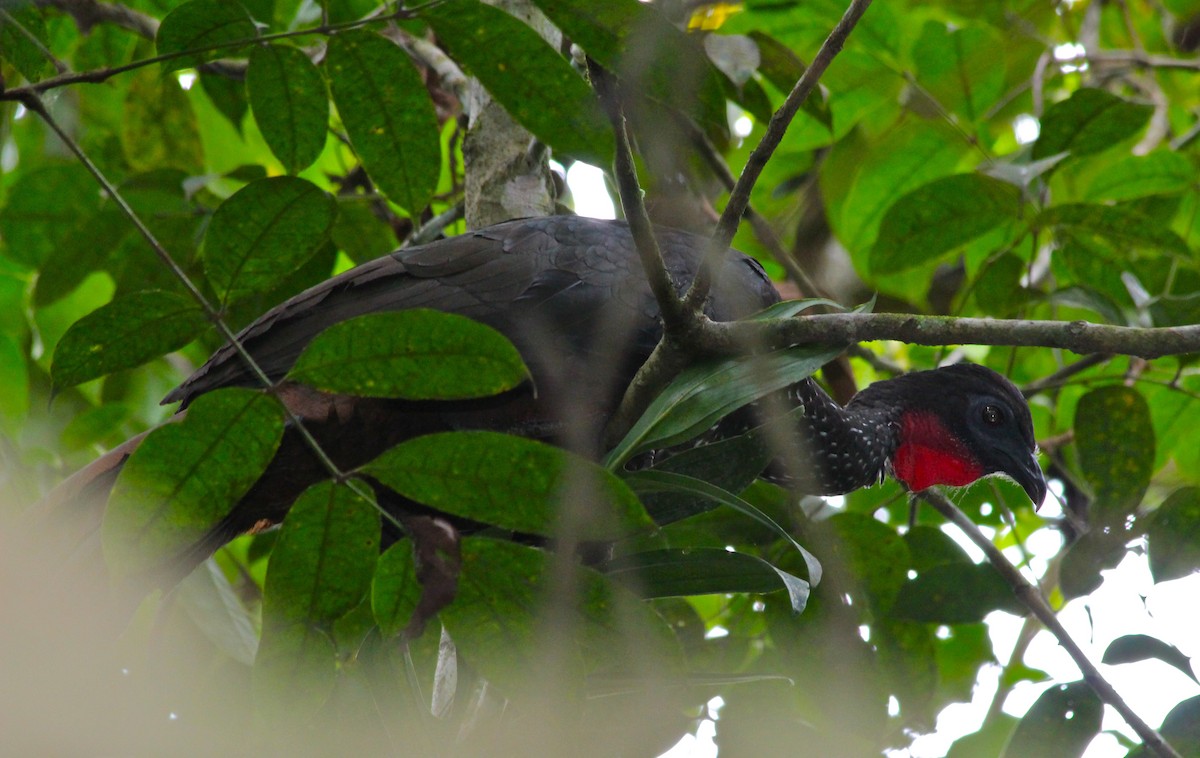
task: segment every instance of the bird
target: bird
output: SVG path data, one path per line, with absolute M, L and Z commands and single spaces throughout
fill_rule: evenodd
M 500 431 L 600 453 L 604 430 L 634 374 L 662 337 L 658 306 L 648 285 L 627 223 L 563 215 L 509 221 L 396 252 L 357 266 L 303 292 L 267 312 L 237 334 L 240 342 L 271 380 L 282 383 L 276 392 L 343 471 L 360 466 L 401 441 L 432 432 L 478 429 Z M 999 373 L 978 365 L 959 364 L 873 382 L 842 407 L 809 377 L 736 414 L 704 437 L 709 442 L 764 424 L 782 402 L 787 414 L 793 461 L 771 461 L 762 477 L 812 495 L 843 494 L 894 477 L 913 493 L 937 485 L 964 486 L 992 473 L 1010 477 L 1039 505 L 1046 494 L 1029 407 L 1017 387 Z M 305 347 L 326 328 L 362 314 L 426 307 L 469 317 L 501 331 L 517 347 L 530 371 L 531 381 L 494 397 L 451 401 L 414 401 L 336 396 L 283 380 Z M 266 471 L 217 526 L 173 562 L 180 577 L 236 535 L 281 521 L 300 492 L 329 475 L 296 430 L 290 426 Z M 780 301 L 779 295 L 763 267 L 753 258 L 731 249 L 723 260 L 704 311 L 715 321 L 740 320 Z M 196 398 L 219 388 L 260 386 L 231 344 L 225 345 L 162 400 L 180 404 L 181 415 Z M 59 504 L 82 498 L 104 499 L 141 436 L 115 448 L 67 480 L 48 499 Z M 684 292 L 695 276 L 708 240 L 690 233 L 661 227 L 654 232 L 675 290 Z M 393 495 L 385 507 L 420 507 Z

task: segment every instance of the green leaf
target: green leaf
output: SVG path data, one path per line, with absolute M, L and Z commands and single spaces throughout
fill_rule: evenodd
M 1091 507 L 1093 518 L 1101 524 L 1118 525 L 1139 505 L 1150 482 L 1155 456 L 1155 436 L 1147 402 L 1136 389 L 1113 384 L 1093 390 L 1080 399 L 1075 412 L 1075 439 L 1081 471 L 1092 488 L 1095 498 Z
M 218 649 L 239 663 L 248 666 L 253 665 L 258 645 L 258 636 L 255 629 L 255 621 L 250 612 L 215 561 L 206 561 L 182 582 L 175 591 L 177 598 L 191 620 Z
M 156 35 L 156 47 L 159 55 L 169 55 L 186 51 L 199 51 L 205 48 L 242 40 L 248 43 L 258 36 L 257 28 L 246 12 L 241 3 L 228 0 L 191 0 L 175 8 L 163 18 Z M 204 61 L 230 55 L 239 46 L 225 46 L 218 49 L 170 59 L 162 64 L 164 71 L 196 67 Z
M 1166 715 L 1160 728 L 1160 733 L 1180 755 L 1194 755 L 1200 752 L 1200 696 L 1194 696 L 1179 703 Z
M 51 377 L 56 388 L 65 388 L 121 370 L 132 368 L 184 346 L 198 337 L 208 323 L 203 311 L 190 299 L 169 292 L 145 291 L 118 298 L 81 319 L 70 327 L 56 346 L 51 369 Z
M 1159 639 L 1143 634 L 1128 634 L 1113 640 L 1106 649 L 1103 655 L 1102 662 L 1106 664 L 1119 664 L 1136 662 L 1151 659 L 1158 659 L 1179 670 L 1194 681 L 1200 682 L 1192 670 L 1189 657 L 1177 648 Z
M 1005 58 L 1005 40 L 982 23 L 962 26 L 948 24 L 943 21 L 927 21 L 913 49 L 913 55 L 917 68 L 917 80 L 942 107 L 964 116 L 968 122 L 980 122 L 1002 95 L 1005 87 L 1005 67 L 995 63 Z
M 1019 223 L 1022 203 L 1020 190 L 1009 183 L 978 174 L 960 174 L 937 180 L 904 195 L 888 209 L 880 225 L 879 235 L 870 253 L 870 269 L 876 275 L 892 274 L 921 265 L 972 241 L 1002 225 Z
M 401 541 L 388 548 L 379 558 L 371 588 L 371 604 L 374 617 L 384 638 L 393 637 L 405 629 L 418 605 L 421 595 L 421 586 L 417 579 L 413 555 L 413 544 L 409 541 Z
M 98 207 L 100 198 L 98 187 L 85 168 L 77 164 L 40 165 L 18 174 L 7 193 L 7 202 L 0 212 L 0 238 L 4 240 L 5 256 L 25 266 L 38 267 L 71 239 L 80 220 L 80 214 Z
M 320 333 L 306 348 L 289 373 L 287 378 L 326 391 L 360 396 L 423 400 L 450 400 L 492 396 L 519 386 L 530 377 L 517 349 L 499 331 L 463 316 L 427 309 L 412 309 L 403 311 L 374 313 L 340 322 Z
M 590 88 L 578 73 L 530 27 L 501 10 L 473 0 L 458 1 L 428 7 L 421 15 L 435 30 L 440 42 L 456 60 L 466 65 L 494 98 L 502 104 L 510 115 L 556 151 L 590 163 L 605 166 L 611 163 L 614 148 L 611 131 Z
M 949 564 L 970 564 L 970 558 L 963 549 L 955 540 L 938 528 L 920 525 L 915 525 L 904 534 L 903 538 L 908 547 L 911 558 L 911 570 L 922 572 L 937 566 Z
M 1086 187 L 1083 194 L 1084 199 L 1095 202 L 1102 201 L 1121 201 L 1156 195 L 1183 192 L 1196 183 L 1196 173 L 1190 161 L 1181 154 L 1167 150 L 1159 150 L 1146 155 L 1132 155 L 1107 165 Z
M 0 57 L 12 64 L 22 76 L 33 83 L 52 71 L 52 61 L 43 51 L 49 47 L 47 28 L 40 9 L 33 4 L 5 3 L 0 14 Z
M 263 605 L 264 625 L 283 626 L 298 624 L 326 627 L 358 605 L 366 595 L 379 557 L 380 517 L 375 507 L 347 486 L 328 481 L 313 485 L 297 499 L 284 520 L 269 562 L 264 589 Z
M 182 558 L 230 512 L 261 474 L 274 455 L 283 434 L 282 410 L 273 398 L 251 390 L 230 388 L 217 390 L 197 398 L 180 421 L 156 428 L 143 440 L 121 470 L 112 491 L 100 534 L 106 559 L 119 577 L 162 568 L 165 563 Z
M 437 433 L 411 439 L 389 450 L 359 470 L 398 493 L 442 512 L 519 532 L 553 536 L 559 524 L 564 506 L 581 509 L 571 516 L 583 539 L 610 539 L 644 529 L 652 524 L 635 495 L 615 475 L 580 457 L 542 442 L 486 431 Z
M 849 250 L 855 253 L 866 253 L 879 236 L 884 218 L 897 199 L 953 171 L 967 148 L 960 140 L 952 137 L 944 130 L 922 120 L 914 120 L 898 127 L 881 138 L 861 161 L 841 208 L 840 218 L 835 219 L 838 235 Z
M 798 614 L 804 610 L 810 591 L 810 583 L 792 575 L 755 556 L 713 548 L 658 550 L 622 556 L 609 561 L 600 567 L 607 576 L 630 587 L 641 598 L 654 598 L 733 593 L 767 593 L 782 590 L 786 591 L 794 611 Z
M 790 92 L 807 68 L 791 48 L 763 31 L 755 29 L 747 33 L 757 46 L 760 56 L 759 71 L 775 88 L 784 93 Z M 821 87 L 815 87 L 801 106 L 801 110 L 831 132 L 833 128 L 832 114 Z
M 457 599 L 439 615 L 463 659 L 508 693 L 523 693 L 530 682 L 530 673 L 546 660 L 548 642 L 559 652 L 554 661 L 559 682 L 581 681 L 583 674 L 599 672 L 630 672 L 632 660 L 669 662 L 678 656 L 678 646 L 668 627 L 648 606 L 595 571 L 571 566 L 566 577 L 556 565 L 553 570 L 546 552 L 511 542 L 467 537 L 462 545 L 462 568 Z
M 352 145 L 366 171 L 379 189 L 414 217 L 428 205 L 438 181 L 441 165 L 439 133 L 436 115 L 422 79 L 403 51 L 389 40 L 365 29 L 336 34 L 329 42 L 325 63 L 333 98 Z
M 891 609 L 893 617 L 929 623 L 950 624 L 963 624 L 979 622 L 989 613 L 995 610 L 1004 610 L 1021 616 L 1028 611 L 1019 603 L 1011 588 L 991 564 L 975 564 L 967 562 L 955 562 L 932 566 L 920 571 L 916 578 L 910 580 L 902 586 Z
M 637 452 L 656 447 L 666 447 L 686 440 L 708 429 L 723 417 L 763 396 L 803 380 L 841 352 L 840 348 L 809 345 L 779 351 L 763 356 L 731 359 L 697 365 L 685 370 L 654 400 L 628 433 L 605 457 L 605 467 L 616 470 Z
M 206 275 L 224 304 L 272 287 L 314 255 L 328 237 L 336 216 L 336 203 L 330 195 L 306 180 L 293 177 L 273 177 L 250 183 L 223 202 L 214 213 L 206 236 L 204 260 Z
M 328 96 L 324 80 L 316 67 L 304 52 L 292 46 L 280 45 L 267 45 L 254 48 L 246 75 L 246 88 L 256 121 L 271 151 L 290 174 L 295 174 L 313 163 L 324 148 L 329 115 Z
M 217 109 L 241 135 L 243 131 L 243 120 L 249 108 L 244 82 L 233 80 L 225 76 L 208 72 L 202 69 L 199 73 L 199 82 L 204 92 Z
M 762 511 L 740 497 L 697 478 L 662 470 L 648 469 L 627 474 L 626 480 L 635 491 L 674 490 L 689 492 L 728 506 L 766 526 L 789 543 L 800 553 L 805 563 L 809 581 L 814 585 L 819 584 L 822 574 L 821 563 L 807 550 L 797 542 L 791 533 Z
M 1119 249 L 1122 256 L 1127 255 L 1126 247 L 1145 247 L 1191 258 L 1191 252 L 1187 243 L 1170 229 L 1158 222 L 1128 207 L 1094 204 L 1066 204 L 1048 208 L 1040 214 L 1036 222 L 1039 226 L 1056 228 L 1061 233 L 1084 240 L 1097 239 Z
M 1115 530 L 1096 528 L 1086 533 L 1067 548 L 1062 560 L 1060 571 L 1060 588 L 1064 598 L 1071 599 L 1087 595 L 1099 588 L 1103 582 L 1102 571 L 1115 568 L 1125 556 L 1127 551 L 1125 545 L 1128 537 L 1119 527 Z
M 316 716 L 332 695 L 337 681 L 338 674 L 336 652 L 332 638 L 324 631 L 305 624 L 293 624 L 288 626 L 268 627 L 264 629 L 255 660 L 252 676 L 252 689 L 256 712 L 295 724 Z
M 1147 532 L 1150 569 L 1156 583 L 1184 577 L 1200 570 L 1200 488 L 1186 487 L 1173 492 L 1159 508 L 1150 517 Z
M 834 551 L 834 559 L 840 561 L 861 586 L 861 596 L 868 601 L 873 613 L 879 616 L 887 615 L 906 581 L 906 575 L 911 562 L 907 545 L 894 529 L 864 514 L 847 512 L 834 515 L 822 524 L 829 530 L 823 537 Z
M 131 168 L 140 171 L 152 171 L 165 168 L 175 168 L 190 174 L 200 174 L 204 166 L 203 146 L 197 120 L 186 93 L 173 77 L 159 77 L 152 69 L 146 68 L 133 76 L 124 102 L 124 110 L 121 120 L 120 135 L 124 156 Z
M 1053 686 L 1044 692 L 1021 720 L 1005 748 L 1002 758 L 1024 758 L 1037 755 L 1069 758 L 1081 756 L 1100 729 L 1104 705 L 1087 683 L 1080 681 Z
M 1033 147 L 1032 156 L 1036 160 L 1067 151 L 1077 157 L 1101 152 L 1134 135 L 1146 125 L 1153 111 L 1151 106 L 1131 103 L 1101 89 L 1084 88 L 1076 91 L 1067 99 L 1049 107 L 1042 118 L 1039 136 Z

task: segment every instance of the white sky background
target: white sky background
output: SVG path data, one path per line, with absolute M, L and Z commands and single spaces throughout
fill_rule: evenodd
M 1171 708 L 1184 699 L 1200 694 L 1200 686 L 1176 669 L 1156 660 L 1113 666 L 1099 664 L 1108 643 L 1126 634 L 1147 634 L 1177 647 L 1188 657 L 1200 657 L 1200 575 L 1154 585 L 1143 550 L 1142 555 L 1129 554 L 1117 568 L 1103 573 L 1105 583 L 1092 595 L 1071 601 L 1059 614 L 1059 620 L 1133 710 L 1156 729 Z M 1002 666 L 992 665 L 982 668 L 970 703 L 952 704 L 939 714 L 935 732 L 916 738 L 909 749 L 891 752 L 888 758 L 941 758 L 956 739 L 978 730 L 995 693 Z M 1049 673 L 1053 681 L 1037 684 L 1021 683 L 1006 698 L 1003 711 L 1020 718 L 1048 686 L 1081 679 L 1081 673 L 1052 635 L 1043 630 L 1032 641 L 1023 660 L 1026 665 Z M 565 173 L 577 214 L 597 218 L 615 218 L 614 205 L 605 188 L 602 170 L 577 162 Z M 1024 620 L 998 611 L 986 619 L 996 659 L 1007 664 Z M 717 755 L 714 722 L 704 719 L 694 734 L 687 735 L 662 758 L 709 758 Z M 1025 537 L 1025 545 L 1039 578 L 1061 545 L 1059 532 L 1044 527 Z M 1112 734 L 1100 733 L 1085 752 L 1083 758 L 1120 758 L 1128 752 Z M 1102 729 L 1120 731 L 1134 742 L 1141 741 L 1110 706 L 1106 706 Z M 1022 116 L 1013 125 L 1022 143 L 1037 139 L 1037 120 Z M 945 528 L 977 562 L 983 559 L 982 553 L 951 525 Z M 1058 502 L 1051 495 L 1039 513 L 1049 520 L 1062 514 Z M 1020 554 L 1015 546 L 1005 551 L 1010 560 L 1020 561 Z M 709 709 L 719 718 L 720 697 L 713 699 Z

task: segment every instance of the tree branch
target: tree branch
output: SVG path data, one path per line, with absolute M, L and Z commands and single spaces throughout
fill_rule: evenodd
M 707 298 L 719 262 L 728 250 L 742 216 L 749 202 L 751 191 L 767 162 L 781 141 L 795 115 L 816 86 L 820 78 L 843 46 L 850 33 L 870 5 L 871 0 L 851 0 L 845 14 L 828 36 L 811 63 L 797 82 L 781 107 L 772 115 L 762 139 L 751 153 L 724 209 L 716 230 L 705 254 L 704 262 L 684 299 L 685 306 L 695 312 L 699 312 Z
M 1002 553 L 961 510 L 940 492 L 927 490 L 918 495 L 964 532 L 970 540 L 984 552 L 990 562 L 1010 585 L 1015 595 L 1052 634 L 1080 669 L 1084 679 L 1101 700 L 1114 708 L 1142 739 L 1147 748 L 1163 758 L 1182 758 L 1171 745 L 1132 710 L 1069 635 L 1037 587 L 1030 582 L 1006 559 Z
M 74 19 L 79 30 L 86 35 L 93 27 L 101 23 L 109 23 L 133 32 L 146 39 L 154 40 L 160 23 L 158 19 L 118 3 L 99 2 L 95 0 L 36 0 L 35 4 L 55 8 L 68 14 Z
M 728 355 L 740 353 L 746 344 L 761 344 L 772 350 L 804 343 L 846 344 L 876 340 L 894 340 L 912 344 L 931 345 L 969 344 L 1060 348 L 1081 354 L 1103 353 L 1129 355 L 1148 359 L 1200 351 L 1200 325 L 1148 328 L 1101 325 L 1082 321 L 1017 320 L 928 316 L 894 313 L 869 314 L 847 313 L 843 314 L 821 314 L 764 322 L 728 322 L 715 324 L 708 331 L 713 341 L 705 345 L 711 352 Z

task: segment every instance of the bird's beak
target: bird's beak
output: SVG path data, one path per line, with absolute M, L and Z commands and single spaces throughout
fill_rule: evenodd
M 1013 460 L 1013 466 L 1006 472 L 1026 491 L 1034 506 L 1035 510 L 1039 508 L 1047 496 L 1048 486 L 1043 472 L 1039 464 L 1035 453 L 1028 453 Z

